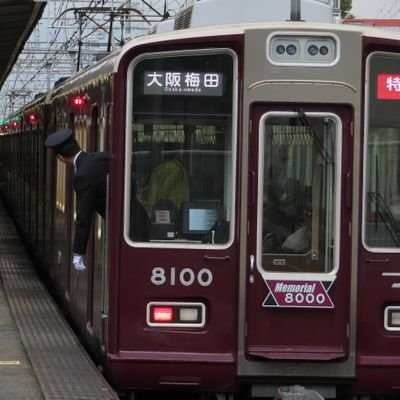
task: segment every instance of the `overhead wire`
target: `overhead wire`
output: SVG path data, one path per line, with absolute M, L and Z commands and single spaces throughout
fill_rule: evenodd
M 75 40 L 75 36 L 79 34 L 79 26 L 71 35 L 69 39 L 66 41 L 64 43 L 59 49 L 55 51 L 51 59 L 49 60 L 54 64 L 57 60 L 57 56 L 59 55 L 63 55 L 64 50 L 67 50 L 74 45 L 78 43 Z M 38 70 L 28 81 L 26 81 L 22 87 L 22 89 L 25 89 L 31 82 L 37 78 L 37 77 L 43 70 L 46 66 L 47 63 L 44 63 Z M 96 0 L 91 0 L 91 1 L 88 7 L 92 7 L 93 3 Z M 95 5 L 96 6 L 103 0 L 97 0 L 97 1 Z M 89 23 L 87 20 L 86 26 L 82 28 L 85 29 Z M 47 59 L 48 63 L 49 59 Z
M 79 26 L 71 33 L 67 28 L 68 17 L 66 16 L 64 20 L 60 20 L 60 24 L 54 30 L 49 41 L 46 46 L 48 52 L 42 58 L 38 58 L 36 54 L 28 54 L 20 53 L 21 61 L 16 64 L 13 72 L 16 72 L 14 82 L 10 81 L 8 88 L 12 90 L 27 91 L 40 90 L 46 82 L 37 78 L 43 74 L 43 71 L 47 69 L 47 73 L 49 73 L 49 66 L 56 65 L 62 61 L 67 51 L 74 51 L 79 41 L 85 40 L 98 30 L 98 26 L 105 28 L 110 23 L 111 17 L 100 23 L 95 28 L 90 28 L 92 23 L 89 18 L 84 18 L 83 22 L 82 31 L 89 31 L 79 38 Z M 76 5 L 75 1 L 66 0 L 68 1 L 59 1 L 58 4 L 54 4 L 54 13 L 53 18 L 57 19 L 66 10 Z M 90 0 L 88 8 L 92 7 L 103 6 L 111 2 L 108 0 Z M 19 68 L 22 71 L 28 71 L 33 68 L 35 69 L 34 74 L 25 78 L 22 84 Z M 177 9 L 183 6 L 185 0 L 174 0 L 174 5 Z M 123 9 L 129 2 L 129 0 L 121 0 L 120 5 L 114 9 Z M 145 3 L 151 2 L 156 8 L 160 3 L 164 4 L 162 0 L 156 1 L 146 0 Z M 60 44 L 59 40 L 62 33 L 66 39 Z M 88 13 L 88 17 L 97 18 L 93 13 Z M 117 1 L 113 0 L 112 5 Z M 82 1 L 77 3 L 82 5 Z M 143 5 L 143 0 L 137 0 L 142 2 Z M 3 92 L 6 88 L 4 85 Z M 48 18 L 50 19 L 50 12 Z
M 78 28 L 70 37 L 61 47 L 61 49 L 56 50 L 54 54 L 49 58 L 47 54 L 43 57 L 42 61 L 42 65 L 37 68 L 35 74 L 29 79 L 25 81 L 19 89 L 21 91 L 25 90 L 42 72 L 47 66 L 50 62 L 54 64 L 62 57 L 57 57 L 63 50 L 68 49 L 69 45 L 73 46 L 76 42 L 72 40 L 79 30 Z M 33 55 L 29 55 L 25 58 L 22 52 L 22 57 L 24 57 L 24 62 L 28 61 L 23 70 L 29 70 L 33 63 L 38 61 Z M 63 27 L 60 27 L 55 34 L 47 47 L 50 50 L 56 43 L 58 37 Z M 60 15 L 64 5 L 64 9 L 67 9 L 69 5 L 69 0 L 65 3 L 61 2 L 60 1 L 57 15 Z M 16 66 L 17 73 L 14 81 L 11 86 L 14 91 L 18 81 L 20 65 Z M 88 7 L 92 6 L 95 0 L 91 0 Z M 97 0 L 96 5 L 97 5 L 103 0 Z
M 381 17 L 385 18 L 385 16 L 384 12 L 386 7 L 389 3 L 391 1 L 391 6 L 387 9 L 390 10 L 395 6 L 395 2 L 394 0 L 386 0 L 382 7 L 380 9 L 376 17 L 378 17 L 383 16 Z M 390 12 L 388 11 L 386 15 L 389 15 L 390 17 Z

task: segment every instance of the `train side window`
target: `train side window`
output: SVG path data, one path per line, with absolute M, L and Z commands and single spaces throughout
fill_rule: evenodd
M 196 55 L 169 55 L 162 58 L 154 56 L 144 59 L 132 68 L 133 76 L 132 92 L 131 129 L 127 134 L 126 168 L 130 173 L 126 181 L 126 221 L 125 234 L 128 241 L 187 245 L 223 245 L 229 242 L 232 227 L 234 182 L 233 164 L 234 160 L 233 95 L 233 80 L 234 61 L 232 55 L 227 53 L 217 54 L 213 52 Z
M 263 158 L 261 168 L 262 193 L 260 208 L 262 212 L 262 224 L 260 230 L 259 244 L 262 256 L 262 265 L 267 271 L 304 272 L 328 272 L 335 269 L 337 220 L 338 169 L 340 164 L 337 160 L 338 134 L 338 121 L 334 116 L 312 113 L 306 116 L 309 126 L 305 125 L 301 118 L 295 114 L 278 116 L 272 113 L 265 120 L 260 142 L 263 143 Z
M 400 104 L 400 88 L 399 83 L 400 58 L 398 54 L 384 53 L 379 52 L 369 56 L 367 64 L 368 83 L 367 113 L 365 148 L 365 157 L 366 161 L 364 173 L 363 236 L 364 245 L 373 252 L 390 251 L 394 252 L 399 251 L 400 245 L 400 129 L 398 118 L 398 108 Z

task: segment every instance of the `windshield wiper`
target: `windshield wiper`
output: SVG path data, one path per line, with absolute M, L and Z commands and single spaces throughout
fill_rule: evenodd
M 298 115 L 300 120 L 304 126 L 308 128 L 308 133 L 312 138 L 322 158 L 328 163 L 329 163 L 333 164 L 334 162 L 332 157 L 328 151 L 319 138 L 316 132 L 312 126 L 308 118 L 304 112 L 302 108 L 297 108 L 296 111 Z
M 388 231 L 397 247 L 400 247 L 400 226 L 390 209 L 390 208 L 384 198 L 380 192 L 367 192 L 369 197 L 376 205 L 376 213 L 386 225 Z M 376 225 L 379 223 L 376 219 Z

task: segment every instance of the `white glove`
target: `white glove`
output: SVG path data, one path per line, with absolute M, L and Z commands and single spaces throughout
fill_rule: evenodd
M 86 269 L 86 267 L 84 263 L 83 256 L 78 254 L 74 254 L 73 257 L 73 262 L 74 268 L 78 271 L 82 271 Z

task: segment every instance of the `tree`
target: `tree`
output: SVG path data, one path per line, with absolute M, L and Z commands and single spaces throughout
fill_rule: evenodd
M 341 0 L 341 17 L 344 18 L 354 18 L 354 17 L 350 12 L 352 8 L 352 0 Z

